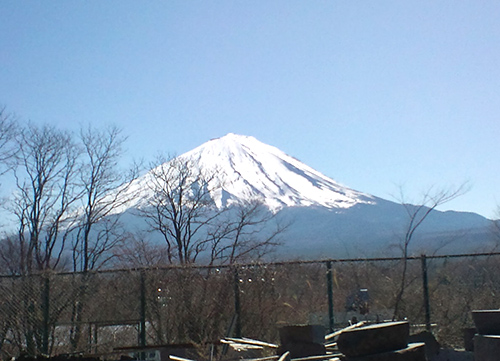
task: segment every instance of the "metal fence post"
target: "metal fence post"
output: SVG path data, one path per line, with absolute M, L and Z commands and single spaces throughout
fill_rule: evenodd
M 422 254 L 421 257 L 422 276 L 423 284 L 423 296 L 424 302 L 425 318 L 426 330 L 430 332 L 431 331 L 430 306 L 429 292 L 428 283 L 428 274 L 426 256 L 425 254 Z
M 140 347 L 145 348 L 146 346 L 146 288 L 145 271 L 141 269 L 140 274 L 140 330 L 139 339 Z M 141 351 L 141 357 L 143 354 Z
M 50 332 L 49 328 L 50 318 L 50 280 L 48 274 L 44 274 L 43 276 L 42 297 L 42 313 L 43 317 L 42 324 L 42 353 L 48 356 L 49 352 L 49 336 Z
M 333 301 L 333 289 L 332 268 L 332 264 L 331 260 L 326 262 L 327 268 L 327 281 L 328 303 L 329 325 L 329 329 L 330 333 L 334 332 L 334 322 Z
M 234 275 L 234 295 L 236 322 L 235 333 L 235 337 L 240 338 L 241 338 L 242 329 L 241 320 L 241 311 L 240 296 L 239 277 L 238 270 L 239 269 L 235 268 Z

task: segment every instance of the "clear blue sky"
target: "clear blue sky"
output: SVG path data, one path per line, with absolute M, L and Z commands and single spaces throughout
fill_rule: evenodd
M 442 208 L 477 212 L 491 218 L 500 200 L 500 161 L 500 2 L 496 0 L 402 1 L 231 0 L 205 1 L 52 0 L 48 1 L 1 0 L 0 5 L 0 103 L 23 118 L 76 130 L 80 124 L 118 124 L 128 136 L 129 154 L 151 160 L 158 151 L 181 154 L 208 140 L 231 132 L 253 136 L 284 151 L 347 186 L 385 198 L 397 192 L 401 183 L 410 198 L 418 198 L 419 193 L 433 185 L 447 187 L 469 181 L 473 188 L 469 192 Z

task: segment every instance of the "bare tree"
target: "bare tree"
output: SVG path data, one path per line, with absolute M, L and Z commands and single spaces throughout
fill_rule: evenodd
M 16 148 L 14 140 L 18 130 L 17 118 L 13 115 L 8 113 L 4 107 L 0 109 L 0 176 L 4 175 L 9 169 L 15 165 L 13 158 L 16 152 Z M 19 273 L 18 264 L 14 264 L 19 259 L 17 245 L 13 239 L 12 235 L 3 234 L 2 231 L 0 243 L 0 267 L 2 267 L 2 271 L 10 273 L 12 272 Z M 8 200 L 0 199 L 0 202 L 4 204 L 4 208 Z
M 211 197 L 211 192 L 219 188 L 220 184 L 215 173 L 208 174 L 196 166 L 191 161 L 180 157 L 174 158 L 167 162 L 164 158 L 160 157 L 148 176 L 147 187 L 152 193 L 145 199 L 145 204 L 140 210 L 140 215 L 144 216 L 151 229 L 160 233 L 165 241 L 167 248 L 168 262 L 172 264 L 175 260 L 182 264 L 188 264 L 196 261 L 197 256 L 207 247 L 207 241 L 206 234 L 202 231 L 219 217 L 223 211 L 217 209 Z
M 11 114 L 6 112 L 5 107 L 1 107 L 0 110 L 0 176 L 8 169 L 7 165 L 12 164 L 9 160 L 14 156 L 16 148 L 13 141 L 18 129 L 17 124 L 17 120 L 15 116 Z
M 494 252 L 500 245 L 500 205 L 497 205 L 497 208 L 495 212 L 495 218 L 491 220 L 491 232 L 493 236 L 493 238 L 494 244 L 492 250 L 491 248 L 491 252 Z
M 146 175 L 144 186 L 146 190 L 144 199 L 138 210 L 140 216 L 144 217 L 151 231 L 161 234 L 165 247 L 167 259 L 165 261 L 170 264 L 177 263 L 188 265 L 196 262 L 198 257 L 209 245 L 209 236 L 208 229 L 219 220 L 225 210 L 217 208 L 211 196 L 212 192 L 220 190 L 221 184 L 217 177 L 217 173 L 203 170 L 190 160 L 180 157 L 167 160 L 160 156 L 152 166 L 152 170 Z M 194 340 L 193 315 L 199 314 L 199 306 L 206 304 L 207 285 L 203 284 L 196 297 L 185 287 L 180 288 L 176 299 L 182 306 L 182 312 L 187 316 L 179 327 L 178 332 Z M 163 322 L 161 316 L 166 310 L 155 302 L 152 307 L 152 311 L 159 322 L 155 328 L 161 340 L 164 331 L 168 335 L 164 338 L 168 340 L 171 327 L 171 321 Z M 192 276 L 199 277 L 198 272 L 187 269 L 179 275 L 183 282 L 193 282 Z
M 272 213 L 259 201 L 248 201 L 241 204 L 231 206 L 226 213 L 224 219 L 211 226 L 209 233 L 210 237 L 210 264 L 232 264 L 249 260 L 257 260 L 268 254 L 280 244 L 279 236 L 287 229 L 289 225 L 276 222 L 276 215 Z
M 69 224 L 72 220 L 72 207 L 79 196 L 76 191 L 76 164 L 78 156 L 78 149 L 74 143 L 70 134 L 48 126 L 37 126 L 29 123 L 20 133 L 17 139 L 17 144 L 19 151 L 16 157 L 17 165 L 15 176 L 17 189 L 15 193 L 11 208 L 18 221 L 18 237 L 20 253 L 20 272 L 29 274 L 35 270 L 56 269 L 60 263 L 64 248 Z
M 403 269 L 401 275 L 400 285 L 395 299 L 393 319 L 399 317 L 400 308 L 407 282 L 407 277 L 409 250 L 414 238 L 416 232 L 432 212 L 438 207 L 462 195 L 470 189 L 468 183 L 464 183 L 455 188 L 438 189 L 431 187 L 424 193 L 420 201 L 416 204 L 411 204 L 407 202 L 402 188 L 400 188 L 400 195 L 398 200 L 404 208 L 408 217 L 408 221 L 403 238 L 401 242 L 401 247 L 403 263 Z
M 68 234 L 74 213 L 73 207 L 79 195 L 76 189 L 76 164 L 79 153 L 70 134 L 50 126 L 38 126 L 30 123 L 20 131 L 16 139 L 18 150 L 15 159 L 14 176 L 17 183 L 10 208 L 18 222 L 18 226 L 15 247 L 7 247 L 7 251 L 12 252 L 18 257 L 18 266 L 14 268 L 19 271 L 24 292 L 20 305 L 20 309 L 26 322 L 23 331 L 24 342 L 30 355 L 34 355 L 40 352 L 47 354 L 49 350 L 50 318 L 49 309 L 49 271 L 63 267 L 63 254 Z M 33 275 L 39 273 L 42 278 L 37 278 Z
M 113 126 L 100 131 L 89 127 L 80 131 L 80 139 L 83 146 L 83 163 L 80 170 L 80 184 L 82 188 L 82 206 L 80 210 L 81 214 L 78 218 L 77 231 L 73 244 L 73 265 L 75 271 L 87 271 L 103 265 L 113 256 L 112 251 L 123 241 L 124 233 L 117 215 L 118 209 L 133 198 L 134 194 L 129 192 L 130 186 L 137 173 L 135 168 L 129 171 L 119 170 L 119 162 L 123 154 L 122 146 L 127 138 L 121 136 L 121 130 Z
M 146 186 L 150 192 L 139 212 L 146 220 L 151 230 L 159 232 L 166 243 L 168 263 L 178 262 L 182 264 L 188 264 L 194 262 L 203 254 L 203 260 L 211 264 L 232 264 L 236 262 L 251 259 L 258 259 L 272 250 L 279 244 L 278 236 L 285 231 L 287 225 L 278 224 L 274 215 L 259 201 L 253 201 L 222 207 L 217 207 L 211 195 L 221 192 L 224 185 L 216 170 L 202 169 L 191 160 L 180 157 L 165 161 L 165 157 L 158 159 L 148 176 Z
M 80 139 L 82 147 L 82 161 L 79 172 L 79 184 L 81 188 L 81 206 L 78 210 L 72 246 L 73 270 L 82 272 L 79 287 L 75 287 L 74 301 L 72 305 L 71 320 L 70 341 L 74 351 L 78 349 L 82 333 L 82 315 L 87 303 L 89 280 L 88 272 L 103 266 L 115 257 L 116 250 L 122 243 L 126 235 L 120 221 L 119 208 L 132 199 L 134 194 L 128 190 L 136 176 L 136 170 L 124 171 L 120 169 L 119 162 L 123 154 L 122 146 L 126 139 L 121 134 L 121 130 L 114 126 L 99 130 L 89 127 L 80 131 Z
M 3 275 L 19 275 L 21 272 L 19 259 L 21 258 L 20 249 L 18 241 L 14 235 L 7 235 L 0 240 L 0 273 Z
M 147 232 L 139 231 L 135 233 L 129 233 L 127 236 L 127 240 L 124 245 L 120 249 L 119 257 L 121 266 L 135 268 L 150 267 L 163 266 L 167 265 L 168 255 L 167 251 L 163 244 L 156 244 L 148 240 Z

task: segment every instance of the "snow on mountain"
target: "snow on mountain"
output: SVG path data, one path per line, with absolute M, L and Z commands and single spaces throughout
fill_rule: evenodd
M 259 200 L 274 212 L 286 207 L 301 206 L 320 206 L 328 208 L 347 208 L 360 203 L 374 203 L 374 197 L 345 187 L 278 149 L 272 146 L 265 144 L 250 136 L 243 136 L 230 133 L 220 138 L 213 139 L 179 157 L 187 159 L 202 169 L 216 171 L 222 182 L 222 188 L 217 190 L 212 196 L 219 207 L 228 205 L 243 200 Z

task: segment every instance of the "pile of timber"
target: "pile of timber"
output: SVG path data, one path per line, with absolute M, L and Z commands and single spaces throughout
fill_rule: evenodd
M 472 312 L 472 316 L 476 327 L 477 333 L 474 337 L 474 361 L 498 361 L 500 358 L 500 310 L 477 310 Z
M 279 328 L 280 341 L 279 345 L 252 339 L 244 338 L 226 338 L 221 340 L 222 343 L 227 344 L 234 350 L 242 352 L 242 358 L 248 361 L 318 361 L 325 360 L 340 361 L 341 354 L 338 351 L 334 352 L 328 351 L 325 342 L 325 330 L 323 326 L 315 325 L 292 325 Z M 254 350 L 259 347 L 266 355 L 265 349 L 276 354 L 268 357 L 252 358 L 244 357 L 250 354 L 248 350 Z
M 280 339 L 280 345 L 271 344 L 260 341 L 242 338 L 240 339 L 230 338 L 222 340 L 223 343 L 229 343 L 233 349 L 246 350 L 248 346 L 266 348 L 274 348 L 277 355 L 261 358 L 245 359 L 249 361 L 318 361 L 322 360 L 357 361 L 425 361 L 425 343 L 408 343 L 409 335 L 409 322 L 390 322 L 370 325 L 360 322 L 327 335 L 323 326 L 317 325 L 298 325 L 286 326 L 279 329 Z
M 305 358 L 303 357 L 326 355 L 325 338 L 325 328 L 320 325 L 292 325 L 279 328 L 280 342 L 280 346 L 277 353 L 282 354 L 288 351 L 290 359 Z
M 408 343 L 409 335 L 409 323 L 405 321 L 403 322 L 389 322 L 358 327 L 342 331 L 338 336 L 337 342 L 337 346 L 340 352 L 346 357 L 342 358 L 347 361 L 425 361 L 425 343 Z
M 409 343 L 409 322 L 389 322 L 367 325 L 363 321 L 327 335 L 323 326 L 317 325 L 300 325 L 286 326 L 279 329 L 280 339 L 280 345 L 247 338 L 225 338 L 220 341 L 241 355 L 236 358 L 248 361 L 320 361 L 324 360 L 337 361 L 425 361 L 425 343 Z M 173 356 L 169 357 L 175 361 L 192 361 Z M 256 356 L 255 351 L 261 351 L 262 356 Z M 276 355 L 265 356 L 274 353 Z

